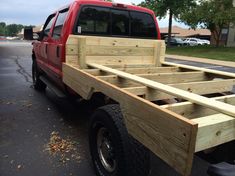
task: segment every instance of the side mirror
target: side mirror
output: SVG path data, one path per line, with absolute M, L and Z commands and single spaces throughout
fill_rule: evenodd
M 31 27 L 28 27 L 24 28 L 24 40 L 33 40 L 33 28 Z

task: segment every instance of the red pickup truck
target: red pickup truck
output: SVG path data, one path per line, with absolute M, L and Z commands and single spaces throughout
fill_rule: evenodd
M 149 46 L 152 41 L 160 38 L 160 33 L 154 12 L 148 9 L 131 5 L 127 5 L 99 0 L 75 0 L 74 2 L 56 11 L 49 16 L 46 21 L 41 32 L 37 36 L 33 35 L 32 28 L 25 29 L 24 35 L 26 40 L 38 39 L 33 42 L 32 61 L 32 75 L 34 88 L 41 91 L 45 90 L 47 86 L 51 88 L 60 96 L 66 94 L 73 97 L 78 97 L 78 94 L 63 82 L 64 75 L 62 70 L 63 64 L 69 60 L 66 56 L 66 42 L 73 40 L 69 36 L 83 35 L 80 37 L 89 37 L 90 42 L 98 36 L 105 38 L 109 38 L 109 47 L 113 52 L 97 51 L 93 44 L 92 48 L 97 53 L 104 52 L 110 56 L 118 50 L 111 48 L 118 43 L 123 49 L 118 51 L 130 58 L 133 53 L 135 60 L 137 55 L 141 62 L 147 62 L 133 51 L 140 53 L 146 52 L 149 60 L 153 57 L 161 56 L 160 51 L 145 47 L 144 49 L 139 46 Z M 148 149 L 130 135 L 129 135 L 118 103 L 109 98 L 110 104 L 100 108 L 94 113 L 89 130 L 89 140 L 92 159 L 97 175 L 102 176 L 147 176 L 150 172 L 150 154 Z M 213 176 L 229 176 L 235 175 L 235 170 L 233 165 L 223 164 L 209 168 L 209 173 Z M 174 162 L 169 162 L 171 166 L 180 169 L 183 175 L 190 175 L 190 170 L 182 169 L 184 166 Z M 102 104 L 107 101 L 102 93 L 94 93 L 93 98 L 98 97 Z M 113 71 L 111 68 L 111 72 L 130 78 L 132 75 L 124 73 L 119 70 Z M 165 155 L 168 150 L 161 146 L 158 152 L 156 148 L 156 152 Z M 125 58 L 115 60 L 114 56 L 115 63 L 121 63 Z M 69 53 L 73 53 L 75 49 L 67 47 Z M 233 143 L 229 150 L 234 154 Z M 110 47 L 110 37 L 114 37 L 113 41 Z M 160 140 L 162 131 L 157 131 Z M 98 73 L 91 69 L 92 73 L 99 75 L 101 71 Z M 166 154 L 166 161 L 172 161 Z M 146 68 L 140 68 L 140 72 L 146 70 Z M 82 53 L 87 51 L 79 51 L 76 54 Z M 79 86 L 77 82 L 78 90 L 82 92 Z M 144 39 L 141 42 L 135 39 Z M 126 46 L 133 45 L 131 49 Z M 151 139 L 155 137 L 146 135 Z M 88 74 L 81 72 L 83 76 Z M 76 77 L 76 75 L 67 75 L 70 76 Z M 151 43 L 151 47 L 156 46 Z M 82 65 L 77 65 L 78 69 Z M 110 68 L 105 70 L 110 72 Z M 82 43 L 76 43 L 77 46 Z M 148 71 L 151 73 L 151 67 Z M 99 83 L 103 85 L 104 81 Z M 135 72 L 137 68 L 133 68 Z M 175 151 L 170 150 L 175 154 Z M 160 69 L 158 67 L 153 69 Z M 87 86 L 83 80 L 84 85 Z
M 136 38 L 142 38 L 159 39 L 160 37 L 159 29 L 157 23 L 154 13 L 148 9 L 130 5 L 119 4 L 102 1 L 78 0 L 80 1 L 75 1 L 71 4 L 60 9 L 48 16 L 42 31 L 39 35 L 39 41 L 33 42 L 33 71 L 34 85 L 36 89 L 45 89 L 46 85 L 38 79 L 40 73 L 45 75 L 58 86 L 62 89 L 68 91 L 62 81 L 62 63 L 65 62 L 65 44 L 69 35 L 71 34 L 80 35 L 91 35 Z
M 130 38 L 155 39 L 160 39 L 160 35 L 158 26 L 154 12 L 148 9 L 131 5 L 127 5 L 99 0 L 75 0 L 74 2 L 52 13 L 47 19 L 41 31 L 36 38 L 32 33 L 32 29 L 25 29 L 25 39 L 38 39 L 33 42 L 32 61 L 32 73 L 34 89 L 42 91 L 48 86 L 56 91 L 57 95 L 63 95 L 59 92 L 61 91 L 73 97 L 80 96 L 62 82 L 62 63 L 65 61 L 66 42 L 70 34 L 78 35 L 100 36 Z M 112 156 L 112 148 L 107 141 L 101 144 L 101 149 L 97 150 L 91 146 L 91 154 L 97 175 L 104 176 L 112 176 L 110 175 L 120 176 L 131 175 L 140 176 L 149 175 L 149 154 L 148 150 L 131 137 L 128 141 L 128 151 L 117 151 L 121 153 L 116 156 Z M 117 121 L 120 121 L 119 127 L 123 134 L 127 132 L 119 118 Z M 91 138 L 89 143 L 93 143 Z M 116 157 L 116 159 L 111 158 Z

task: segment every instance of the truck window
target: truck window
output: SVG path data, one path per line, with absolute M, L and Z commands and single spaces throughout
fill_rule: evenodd
M 55 39 L 59 39 L 60 38 L 62 29 L 66 18 L 68 13 L 68 9 L 66 9 L 64 10 L 59 12 L 58 19 L 57 17 L 56 23 L 54 28 L 52 37 Z
M 50 30 L 52 26 L 55 19 L 55 14 L 51 15 L 50 15 L 46 21 L 44 29 L 44 34 L 46 34 L 48 36 L 50 32 Z
M 151 15 L 145 13 L 139 12 L 134 12 L 130 11 L 131 21 L 131 36 L 137 37 L 141 37 L 156 38 L 157 36 L 156 28 L 155 23 Z
M 109 10 L 108 8 L 96 7 L 84 7 L 81 12 L 80 14 L 77 28 L 77 32 L 83 34 L 104 34 L 108 35 L 110 30 L 110 25 Z
M 119 36 L 122 37 L 145 38 L 152 39 L 157 39 L 157 31 L 154 19 L 151 15 L 147 13 L 134 11 L 125 9 L 118 9 L 107 7 L 88 6 L 84 6 L 81 10 L 78 19 L 78 21 L 75 26 L 74 31 L 75 34 L 90 35 Z
M 129 12 L 127 11 L 121 10 L 117 10 L 113 9 L 111 10 L 112 14 L 112 35 L 121 35 L 128 36 L 129 34 Z

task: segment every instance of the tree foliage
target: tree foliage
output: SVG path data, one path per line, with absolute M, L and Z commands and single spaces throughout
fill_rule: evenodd
M 184 11 L 192 6 L 195 6 L 195 0 L 145 0 L 139 4 L 140 6 L 148 8 L 154 11 L 157 17 L 158 16 L 161 20 L 161 18 L 166 17 L 169 11 L 169 22 L 168 39 L 168 46 L 170 43 L 171 36 L 172 22 L 172 18 L 179 19 L 181 14 L 181 13 L 186 12 Z
M 168 12 L 168 11 L 172 11 L 173 16 L 177 19 L 181 13 L 191 6 L 195 5 L 195 1 L 193 0 L 157 0 L 145 0 L 139 4 L 140 6 L 148 8 L 154 11 L 156 16 L 157 16 L 160 18 L 162 18 L 166 16 Z
M 12 24 L 6 25 L 6 23 L 4 22 L 0 22 L 0 36 L 16 36 L 24 27 L 28 27 L 26 26 L 25 26 L 21 24 Z
M 3 35 L 1 36 L 5 35 L 5 33 L 6 23 L 4 22 L 0 22 L 0 36 Z
M 216 42 L 217 47 L 219 44 L 222 29 L 227 27 L 231 24 L 229 23 L 234 23 L 235 25 L 235 9 L 232 4 L 234 0 L 199 0 L 197 5 L 193 6 L 183 13 L 182 13 L 180 17 L 181 21 L 182 21 L 193 28 L 195 28 L 199 25 L 204 28 L 208 29 L 212 32 L 212 36 Z

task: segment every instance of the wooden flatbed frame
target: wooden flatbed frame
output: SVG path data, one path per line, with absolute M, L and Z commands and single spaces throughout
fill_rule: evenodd
M 165 45 L 163 41 L 140 39 L 114 38 L 87 36 L 77 36 L 71 35 L 68 39 L 66 46 L 66 63 L 63 63 L 63 82 L 70 87 L 85 99 L 89 100 L 94 92 L 101 92 L 115 101 L 120 104 L 128 132 L 134 137 L 177 171 L 181 174 L 186 176 L 190 175 L 191 171 L 194 153 L 200 151 L 231 141 L 235 139 L 235 95 L 229 93 L 235 84 L 235 74 L 190 66 L 172 63 L 164 61 L 165 53 Z M 158 103 L 165 101 L 164 105 Z

